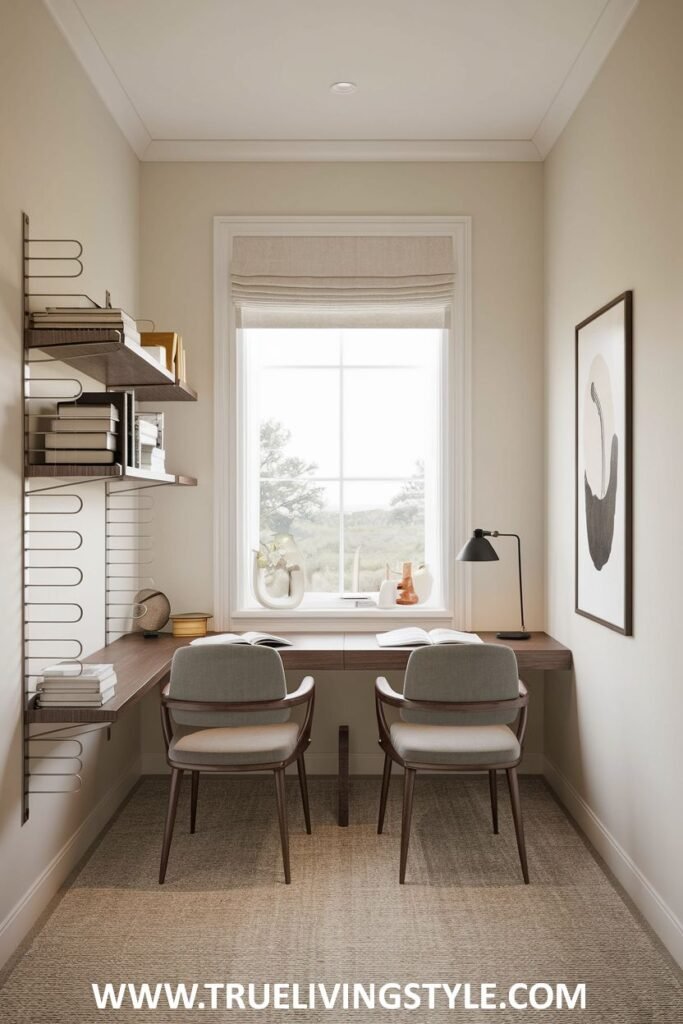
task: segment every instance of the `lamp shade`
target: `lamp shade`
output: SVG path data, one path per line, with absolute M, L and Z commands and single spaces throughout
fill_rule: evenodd
M 476 562 L 491 561 L 498 560 L 498 555 L 489 541 L 483 534 L 482 530 L 477 529 L 472 536 L 466 543 L 457 555 L 457 560 L 461 561 Z

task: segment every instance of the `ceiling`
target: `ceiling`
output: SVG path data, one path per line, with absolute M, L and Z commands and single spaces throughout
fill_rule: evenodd
M 554 143 L 638 2 L 633 0 L 307 0 L 44 0 L 104 100 L 138 154 L 150 160 L 243 159 L 541 159 Z M 353 95 L 333 95 L 329 85 L 339 80 L 357 83 Z

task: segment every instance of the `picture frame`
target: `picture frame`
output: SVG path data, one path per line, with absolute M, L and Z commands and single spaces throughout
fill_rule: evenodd
M 633 411 L 632 346 L 633 292 L 625 291 L 577 325 L 575 329 L 575 613 L 629 637 L 633 631 L 632 547 L 632 427 Z

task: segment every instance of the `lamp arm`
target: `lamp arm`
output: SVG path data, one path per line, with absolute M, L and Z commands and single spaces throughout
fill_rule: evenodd
M 518 551 L 518 569 L 519 589 L 520 605 L 521 627 L 522 632 L 526 631 L 524 619 L 523 593 L 522 574 L 521 549 L 521 541 L 519 536 L 515 533 L 504 533 L 497 531 L 492 531 L 491 535 L 495 537 L 513 537 L 516 539 Z

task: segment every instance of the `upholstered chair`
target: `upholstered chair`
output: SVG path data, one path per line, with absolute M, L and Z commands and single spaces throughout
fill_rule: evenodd
M 285 882 L 290 883 L 289 839 L 285 795 L 285 769 L 292 761 L 297 763 L 307 834 L 311 829 L 304 752 L 309 743 L 314 704 L 314 680 L 307 676 L 293 693 L 287 693 L 282 661 L 277 651 L 269 648 L 237 645 L 207 644 L 181 648 L 174 654 L 169 683 L 162 692 L 161 715 L 171 780 L 158 883 L 164 884 L 183 773 L 189 770 L 192 779 L 190 832 L 195 833 L 200 772 L 227 773 L 270 771 L 274 773 Z M 307 705 L 302 724 L 290 721 L 291 708 L 302 704 Z
M 433 646 L 414 650 L 408 661 L 402 694 L 396 693 L 384 677 L 377 678 L 375 690 L 380 745 L 385 754 L 377 833 L 382 833 L 393 761 L 404 769 L 404 780 L 399 882 L 405 882 L 415 777 L 418 771 L 488 772 L 494 834 L 498 832 L 497 772 L 505 770 L 507 776 L 522 874 L 526 885 L 529 880 L 517 775 L 517 767 L 521 759 L 527 718 L 528 694 L 518 675 L 517 662 L 512 649 L 501 645 L 474 644 Z M 399 709 L 399 719 L 389 724 L 385 713 L 388 706 Z

